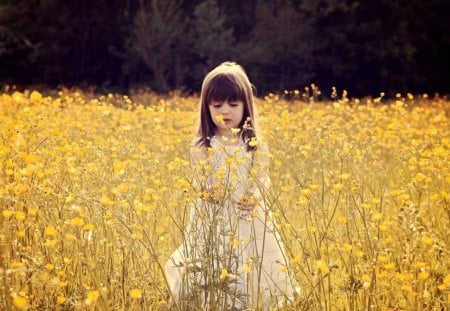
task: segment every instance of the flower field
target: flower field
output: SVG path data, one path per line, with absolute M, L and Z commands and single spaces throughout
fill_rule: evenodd
M 149 93 L 141 93 L 131 97 L 115 94 L 96 97 L 79 92 L 63 90 L 48 98 L 35 91 L 0 93 L 0 310 L 160 310 L 177 309 L 171 303 L 163 272 L 164 264 L 171 253 L 181 242 L 187 208 L 198 194 L 190 188 L 188 152 L 196 130 L 198 98 L 174 96 L 161 98 Z M 273 94 L 256 100 L 259 125 L 272 154 L 270 202 L 290 260 L 290 267 L 301 285 L 303 294 L 288 310 L 450 310 L 450 100 L 399 94 L 393 101 L 336 99 L 332 102 L 318 102 L 294 92 L 290 101 Z

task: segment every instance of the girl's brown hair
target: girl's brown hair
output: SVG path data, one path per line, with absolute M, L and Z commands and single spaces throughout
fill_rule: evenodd
M 242 138 L 247 145 L 248 150 L 252 150 L 255 148 L 247 144 L 252 137 L 256 137 L 255 129 L 253 92 L 254 88 L 250 82 L 247 75 L 242 67 L 236 63 L 232 62 L 224 62 L 208 73 L 203 80 L 200 98 L 200 121 L 196 143 L 197 146 L 210 147 L 210 139 L 214 134 L 215 127 L 209 111 L 209 104 L 213 102 L 234 101 L 242 101 L 244 106 L 243 117 L 239 126 L 242 130 Z

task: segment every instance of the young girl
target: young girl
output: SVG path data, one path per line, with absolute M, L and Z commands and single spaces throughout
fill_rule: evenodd
M 220 65 L 207 74 L 203 82 L 200 100 L 200 122 L 197 138 L 191 151 L 192 185 L 199 197 L 193 202 L 182 245 L 172 254 L 165 267 L 167 281 L 176 303 L 183 310 L 205 309 L 212 310 L 239 310 L 251 308 L 268 310 L 272 306 L 278 306 L 290 300 L 299 292 L 299 288 L 288 267 L 282 241 L 277 231 L 267 201 L 270 181 L 267 170 L 269 156 L 267 146 L 259 140 L 255 128 L 252 86 L 242 67 L 235 63 L 227 62 Z

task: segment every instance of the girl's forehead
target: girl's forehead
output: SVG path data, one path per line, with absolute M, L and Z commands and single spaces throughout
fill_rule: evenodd
M 213 99 L 209 101 L 208 104 L 211 105 L 215 103 L 244 103 L 244 100 L 238 99 L 231 99 L 217 100 Z

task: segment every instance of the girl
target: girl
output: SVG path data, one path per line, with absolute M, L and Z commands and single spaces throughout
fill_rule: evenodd
M 250 308 L 267 309 L 271 306 L 277 306 L 292 299 L 294 295 L 299 293 L 299 287 L 289 271 L 281 239 L 276 229 L 267 201 L 270 180 L 267 172 L 269 156 L 267 146 L 259 141 L 255 128 L 252 86 L 242 67 L 235 63 L 227 62 L 220 65 L 207 74 L 203 82 L 200 99 L 200 122 L 197 138 L 191 151 L 192 184 L 199 196 L 193 204 L 182 244 L 172 255 L 166 265 L 166 277 L 176 303 L 181 309 L 238 310 Z

